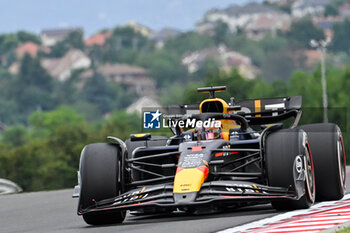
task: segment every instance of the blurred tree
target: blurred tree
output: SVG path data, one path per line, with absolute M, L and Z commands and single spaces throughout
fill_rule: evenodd
M 54 81 L 42 67 L 41 68 L 40 60 L 36 58 L 32 58 L 30 55 L 26 54 L 21 61 L 20 65 L 19 74 L 7 82 L 6 86 L 4 88 L 4 96 L 7 100 L 11 100 L 15 101 L 17 106 L 20 113 L 24 115 L 24 118 L 33 111 L 37 109 L 41 109 L 45 110 L 52 109 L 55 105 L 52 93 L 54 85 Z
M 338 9 L 336 5 L 334 4 L 328 4 L 328 6 L 327 4 L 325 8 L 324 15 L 325 17 L 332 16 L 336 16 L 340 13 L 338 13 Z
M 200 81 L 204 79 L 209 73 L 218 73 L 220 69 L 221 65 L 219 60 L 214 57 L 209 57 L 205 59 L 205 61 L 200 66 L 198 70 L 190 76 L 192 82 L 192 80 L 196 81 Z
M 19 147 L 23 145 L 27 142 L 27 130 L 24 126 L 20 125 L 17 125 L 15 126 L 8 127 L 2 132 L 1 137 L 1 142 L 2 142 L 12 146 L 10 147 Z
M 78 87 L 83 82 L 80 77 L 81 73 L 85 70 L 83 69 L 75 69 L 74 71 L 73 69 L 71 76 L 67 79 L 65 81 L 56 83 L 54 87 L 55 96 L 56 96 L 58 102 L 62 105 L 71 105 L 75 103 L 75 102 L 79 100 L 80 91 Z
M 176 37 L 170 39 L 165 42 L 164 48 L 168 53 L 170 52 L 175 53 L 181 56 L 185 54 L 184 53 L 203 49 L 215 46 L 215 42 L 213 38 L 209 36 L 205 35 L 201 35 L 197 33 L 193 32 L 185 32 L 187 33 L 183 33 Z
M 130 27 L 115 27 L 112 32 L 112 36 L 107 40 L 106 47 L 103 54 L 103 61 L 114 62 L 125 62 L 128 60 L 135 60 L 136 52 L 145 49 L 149 43 L 148 39 L 141 34 L 135 31 Z
M 19 42 L 23 43 L 26 42 L 33 42 L 37 44 L 41 44 L 41 41 L 39 36 L 35 34 L 28 32 L 24 31 L 21 31 L 17 32 L 17 35 Z
M 276 95 L 274 87 L 270 84 L 265 81 L 261 80 L 260 80 L 253 83 L 252 86 L 251 90 L 249 90 L 247 98 L 249 99 L 264 98 L 272 97 L 276 97 Z
M 350 20 L 348 19 L 341 23 L 337 23 L 333 25 L 334 35 L 334 36 L 331 47 L 330 47 L 332 50 L 341 52 L 342 51 L 346 51 L 348 54 L 350 49 L 350 45 L 348 42 L 348 38 L 350 38 Z
M 199 102 L 208 96 L 207 94 L 197 94 L 196 88 L 200 86 L 227 86 L 227 92 L 217 93 L 217 96 L 226 100 L 229 101 L 230 97 L 232 96 L 236 98 L 237 101 L 242 100 L 247 98 L 252 86 L 252 81 L 243 78 L 236 69 L 229 72 L 221 71 L 210 73 L 208 73 L 205 80 L 203 84 L 192 85 L 187 89 L 185 90 L 184 95 L 183 103 L 194 103 Z
M 56 130 L 63 126 L 67 125 L 72 126 L 82 126 L 84 121 L 84 117 L 78 114 L 74 109 L 67 107 L 62 106 L 57 109 L 53 111 L 49 112 L 45 112 L 37 111 L 32 114 L 29 118 L 29 125 L 31 128 L 33 136 L 38 138 L 45 138 L 46 136 L 50 136 L 56 133 Z
M 29 135 L 26 139 L 26 144 L 19 140 L 20 145 L 12 149 L 7 147 L 9 142 L 4 143 L 1 148 L 7 148 L 7 153 L 0 149 L 0 170 L 3 176 L 16 182 L 22 186 L 25 191 L 56 189 L 73 186 L 76 182 L 76 171 L 79 165 L 79 155 L 84 145 L 97 139 L 88 135 L 96 135 L 90 132 L 83 118 L 72 109 L 66 107 L 62 107 L 57 110 L 45 113 L 41 112 L 34 113 L 30 118 L 30 128 Z M 23 135 L 22 130 L 16 130 L 10 130 L 11 134 L 6 135 L 7 140 L 16 134 Z M 17 137 L 14 142 L 19 139 Z M 15 131 L 15 134 L 11 133 Z
M 276 97 L 280 97 L 287 96 L 287 94 L 288 88 L 287 83 L 282 80 L 277 80 L 272 83 L 272 85 L 274 90 L 275 96 Z
M 176 80 L 178 82 L 182 82 L 186 80 L 187 74 L 185 68 L 181 63 L 181 57 L 175 53 L 170 52 L 166 50 L 158 50 L 152 53 L 143 52 L 145 53 L 140 53 L 134 64 L 147 68 L 150 72 L 150 76 L 156 79 L 158 87 L 164 87 L 168 85 Z
M 43 167 L 41 171 L 44 178 L 44 183 L 47 189 L 57 189 L 63 187 L 71 187 L 75 185 L 76 181 L 76 172 L 79 167 L 80 153 L 85 145 L 103 139 L 94 137 L 94 133 L 87 126 L 86 122 L 83 120 L 77 123 L 71 122 L 67 122 L 67 123 L 55 128 L 55 134 L 46 141 L 46 146 L 48 146 L 50 155 L 47 162 Z M 59 179 L 55 178 L 59 175 Z
M 36 44 L 40 44 L 40 38 L 36 35 L 28 32 L 22 31 L 20 31 L 15 34 L 14 33 L 8 34 L 1 34 L 0 37 L 0 55 L 4 55 L 12 51 L 17 47 L 19 43 L 22 43 L 30 41 L 36 43 Z
M 53 57 L 58 57 L 56 58 L 61 57 L 65 55 L 69 48 L 69 46 L 61 41 L 61 42 L 56 43 L 55 45 L 50 48 L 51 50 L 49 54 L 48 55 L 48 56 Z
M 116 48 L 118 50 L 124 48 L 136 49 L 137 50 L 143 48 L 147 43 L 147 38 L 145 37 L 141 34 L 135 31 L 133 28 L 129 27 L 116 27 L 112 32 L 112 39 L 111 41 Z
M 39 88 L 49 92 L 53 90 L 53 85 L 54 85 L 52 77 L 50 77 L 46 70 L 41 66 L 40 61 L 39 59 L 32 58 L 29 54 L 25 54 L 21 61 L 21 63 L 19 73 L 20 80 L 19 80 L 21 87 L 21 89 L 30 86 L 35 86 Z
M 239 35 L 237 36 L 227 36 L 225 39 L 225 44 L 230 48 L 235 51 L 237 51 L 245 55 L 250 57 L 255 65 L 260 66 L 261 66 L 264 60 L 266 55 L 263 49 L 259 46 L 259 42 L 248 39 L 245 35 Z
M 288 45 L 288 40 L 285 38 L 280 36 L 276 36 L 269 34 L 268 34 L 259 41 L 258 42 L 258 46 L 263 49 L 264 53 L 266 54 L 275 52 L 287 47 Z
M 7 53 L 6 53 L 5 57 L 6 55 L 6 67 L 8 67 L 9 68 L 13 63 L 17 61 L 17 55 L 14 49 L 12 50 Z
M 26 120 L 26 116 L 20 114 L 19 107 L 17 103 L 13 100 L 6 100 L 6 98 L 1 97 L 0 100 L 0 122 L 6 125 L 10 125 L 15 124 L 21 122 L 25 122 Z
M 181 104 L 199 103 L 208 96 L 206 93 L 197 93 L 197 88 L 199 87 L 203 87 L 206 85 L 202 82 L 200 83 L 193 83 L 189 84 L 185 90 L 184 89 L 182 99 Z
M 183 86 L 182 86 L 178 83 L 173 83 L 167 88 L 162 89 L 159 100 L 161 101 L 163 107 L 171 104 L 179 104 L 179 100 L 181 100 L 183 95 Z
M 299 95 L 303 97 L 303 115 L 301 120 L 301 124 L 314 123 L 323 121 L 322 116 L 323 111 L 322 106 L 322 90 L 320 78 L 320 73 L 319 71 L 314 74 L 310 74 L 300 71 L 294 73 L 289 81 L 288 88 L 288 96 L 297 96 Z
M 71 48 L 75 48 L 78 49 L 83 50 L 85 46 L 84 45 L 84 40 L 82 31 L 75 30 L 75 31 L 70 32 L 66 38 L 64 39 L 63 43 L 67 43 Z
M 6 69 L 0 66 L 0 87 L 2 84 L 3 83 L 7 82 L 13 78 L 12 74 Z M 0 92 L 0 97 L 3 93 Z
M 83 50 L 85 47 L 83 40 L 83 33 L 80 31 L 77 30 L 70 32 L 65 39 L 55 44 L 55 45 L 51 47 L 51 51 L 49 55 L 49 56 L 56 57 L 61 57 L 69 50 L 73 48 Z
M 119 110 L 124 109 L 126 108 L 136 100 L 139 96 L 138 96 L 132 91 L 128 91 L 127 87 L 123 85 L 115 83 L 109 83 L 110 92 L 113 100 L 112 105 L 112 111 L 115 110 Z
M 89 122 L 95 122 L 99 120 L 103 117 L 103 115 L 98 105 L 82 100 L 80 100 L 71 105 L 76 111 L 83 115 L 85 119 Z
M 319 28 L 315 26 L 311 18 L 310 17 L 306 17 L 292 23 L 290 31 L 286 32 L 285 35 L 289 40 L 293 40 L 297 42 L 298 46 L 305 48 L 305 47 L 309 47 L 309 43 L 311 39 L 319 40 L 324 38 L 325 37 L 323 31 Z
M 19 42 L 19 41 L 16 35 L 14 34 L 1 34 L 0 37 L 0 55 L 3 55 L 9 52 L 15 48 L 16 48 Z
M 104 114 L 112 110 L 113 103 L 114 99 L 114 94 L 111 90 L 110 86 L 102 75 L 98 73 L 95 73 L 92 78 L 89 78 L 86 82 L 82 91 L 83 99 L 89 102 L 97 105 L 102 113 Z
M 225 39 L 225 38 L 229 33 L 229 29 L 228 25 L 224 22 L 220 20 L 218 21 L 216 21 L 214 27 L 214 40 L 217 45 L 223 43 Z
M 100 138 L 105 138 L 108 136 L 114 136 L 122 139 L 125 140 L 129 137 L 131 133 L 140 132 L 141 132 L 141 120 L 139 116 L 135 114 L 128 114 L 124 112 L 114 111 L 107 119 L 100 131 Z
M 293 72 L 297 66 L 294 64 L 294 60 L 292 56 L 292 52 L 284 49 L 281 50 L 274 53 L 271 53 L 265 57 L 264 61 L 261 68 L 262 70 L 263 76 L 269 81 L 284 80 L 288 80 L 290 76 Z

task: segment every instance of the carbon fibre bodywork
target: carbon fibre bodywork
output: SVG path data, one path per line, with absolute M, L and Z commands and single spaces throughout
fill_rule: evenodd
M 78 209 L 78 215 L 126 210 L 151 210 L 157 212 L 157 210 L 168 210 L 225 207 L 247 203 L 267 202 L 273 200 L 300 200 L 307 192 L 305 184 L 307 177 L 307 170 L 314 167 L 308 167 L 306 161 L 306 155 L 293 154 L 288 164 L 289 174 L 288 185 L 281 187 L 269 184 L 268 173 L 266 162 L 266 141 L 270 134 L 281 131 L 284 125 L 277 122 L 294 118 L 290 128 L 296 128 L 301 114 L 301 97 L 288 97 L 269 99 L 247 100 L 236 104 L 233 100 L 228 104 L 222 99 L 215 98 L 215 91 L 223 91 L 224 87 L 199 88 L 199 92 L 210 92 L 210 98 L 199 104 L 171 106 L 174 113 L 185 114 L 182 119 L 193 119 L 203 121 L 209 119 L 220 120 L 226 124 L 222 128 L 222 132 L 219 138 L 208 138 L 205 129 L 194 131 L 185 131 L 176 126 L 172 129 L 175 135 L 166 139 L 153 139 L 149 134 L 133 135 L 126 142 L 114 137 L 108 137 L 109 143 L 117 147 L 118 165 L 118 180 L 117 185 L 121 194 L 98 200 L 92 199 L 91 205 L 83 206 L 79 200 Z M 297 139 L 296 143 L 298 148 L 307 141 L 301 130 L 295 131 Z M 74 196 L 79 198 L 81 179 L 78 171 L 78 183 L 76 187 Z M 189 108 L 200 110 L 200 114 L 188 114 Z M 258 129 L 252 128 L 258 125 Z M 165 140 L 158 143 L 157 140 Z
M 184 142 L 177 146 L 171 145 L 150 148 L 144 147 L 140 147 L 135 150 L 133 159 L 126 159 L 121 166 L 129 169 L 130 180 L 124 184 L 124 192 L 119 196 L 95 202 L 95 204 L 84 209 L 78 207 L 78 214 L 82 215 L 86 213 L 104 211 L 123 210 L 166 209 L 171 210 L 195 207 L 201 207 L 212 208 L 216 206 L 228 206 L 237 204 L 267 202 L 274 199 L 287 199 L 296 200 L 305 194 L 304 184 L 305 178 L 302 171 L 297 171 L 296 165 L 294 171 L 294 184 L 288 188 L 280 187 L 272 187 L 267 184 L 265 177 L 265 169 L 263 164 L 264 142 L 265 135 L 281 128 L 283 125 L 274 125 L 265 129 L 254 139 L 225 141 L 223 140 L 192 142 Z M 208 176 L 205 182 L 202 183 L 198 191 L 174 193 L 174 184 L 175 174 L 188 157 L 199 152 L 203 154 L 200 158 L 196 158 L 195 164 L 185 165 L 198 169 L 198 167 L 208 167 Z M 162 168 L 169 169 L 173 169 L 174 173 L 162 176 L 158 178 L 145 179 L 140 177 L 136 180 L 132 181 L 132 174 L 130 171 L 134 168 L 133 164 L 149 164 L 143 161 L 158 159 L 165 162 L 164 157 L 176 157 L 177 163 L 175 164 L 165 163 L 161 164 Z M 126 155 L 127 149 L 121 140 L 114 138 L 110 138 Z M 222 166 L 234 166 L 233 171 L 218 171 L 215 167 Z M 252 171 L 247 171 L 243 172 L 241 169 L 253 164 L 258 167 Z M 137 172 L 144 172 L 144 169 L 138 168 Z M 198 147 L 202 147 L 203 149 L 198 152 Z M 236 157 L 233 159 L 226 159 L 224 158 Z M 143 156 L 137 157 L 140 152 Z M 228 145 L 231 148 L 224 148 Z M 238 157 L 237 154 L 244 155 Z M 208 160 L 208 164 L 203 163 Z M 196 148 L 194 152 L 192 148 Z

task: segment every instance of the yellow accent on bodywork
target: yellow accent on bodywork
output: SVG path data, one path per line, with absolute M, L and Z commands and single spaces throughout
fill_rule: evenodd
M 203 160 L 204 164 L 208 167 L 209 167 L 209 163 L 205 160 Z
M 220 120 L 221 122 L 221 127 L 223 132 L 229 132 L 230 129 L 235 128 L 240 128 L 240 126 L 233 120 Z M 228 140 L 227 138 L 226 140 Z
M 188 168 L 180 171 L 175 175 L 174 185 L 173 189 L 173 193 L 180 193 L 197 192 L 200 190 L 201 186 L 205 180 L 205 176 L 203 172 L 196 168 Z
M 222 132 L 222 138 L 225 140 L 229 140 L 229 133 L 227 130 L 226 132 Z
M 257 193 L 261 193 L 259 192 L 261 191 L 257 190 L 258 188 L 254 183 L 253 186 L 255 188 L 255 192 Z
M 147 135 L 145 134 L 135 134 L 132 136 L 139 137 L 143 137 Z
M 229 140 L 229 130 L 233 128 L 239 128 L 240 126 L 236 124 L 237 123 L 233 120 L 223 120 L 222 118 L 221 122 L 221 126 L 223 133 L 223 139 L 225 140 Z M 228 108 L 228 104 L 222 99 L 218 98 L 215 98 L 211 99 L 206 99 L 200 103 L 200 113 L 204 113 L 202 111 L 202 107 L 204 103 L 211 102 L 219 102 L 222 104 L 223 108 L 223 113 L 228 113 L 227 108 Z
M 200 113 L 204 113 L 202 111 L 202 106 L 204 103 L 211 102 L 220 102 L 223 106 L 223 113 L 227 113 L 227 109 L 228 105 L 223 99 L 218 98 L 214 98 L 212 99 L 206 99 L 202 101 L 199 108 L 200 108 Z
M 261 100 L 255 100 L 254 103 L 255 108 L 255 112 L 261 112 Z M 256 114 L 258 115 L 254 115 L 257 117 L 261 117 L 261 114 Z

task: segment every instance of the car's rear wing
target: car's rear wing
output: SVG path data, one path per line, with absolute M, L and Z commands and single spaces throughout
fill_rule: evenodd
M 235 113 L 242 115 L 248 120 L 250 125 L 270 124 L 282 121 L 294 116 L 295 120 L 294 125 L 298 125 L 297 124 L 300 118 L 301 113 L 302 97 L 300 96 L 294 96 L 290 97 L 272 98 L 268 98 L 245 100 L 237 103 L 236 105 L 242 109 Z
M 299 110 L 301 109 L 302 101 L 302 97 L 300 96 L 294 96 L 290 97 L 270 98 L 253 99 L 245 100 L 237 103 L 237 105 L 241 106 L 243 112 L 243 109 L 249 113 L 259 113 L 263 115 L 270 115 L 273 113 L 277 113 L 277 111 Z
M 301 116 L 302 96 L 293 96 L 291 97 L 268 98 L 254 99 L 244 100 L 237 103 L 230 103 L 229 108 L 232 108 L 232 113 L 241 115 L 247 119 L 250 125 L 255 125 L 270 124 L 280 122 L 285 120 L 291 117 L 295 118 L 294 124 L 296 126 Z M 199 114 L 199 108 L 200 104 L 196 103 L 192 104 L 172 105 L 168 107 L 168 114 L 179 114 L 183 115 L 188 114 Z

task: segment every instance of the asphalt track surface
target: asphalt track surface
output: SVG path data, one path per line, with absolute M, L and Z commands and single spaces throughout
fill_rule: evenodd
M 71 199 L 72 190 L 62 190 L 58 191 L 29 193 L 0 196 L 0 233 L 42 233 L 52 232 L 63 233 L 113 233 L 121 232 L 140 233 L 150 232 L 155 233 L 168 233 L 177 232 L 182 233 L 213 232 L 248 223 L 283 213 L 275 211 L 271 206 L 267 204 L 247 207 L 233 210 L 229 212 L 203 215 L 187 215 L 181 212 L 165 215 L 135 216 L 128 214 L 123 224 L 98 227 L 89 226 L 83 221 L 82 217 L 76 215 L 76 211 L 77 199 Z M 346 171 L 349 178 L 350 168 L 349 165 Z M 350 190 L 350 183 L 348 178 L 348 194 Z

